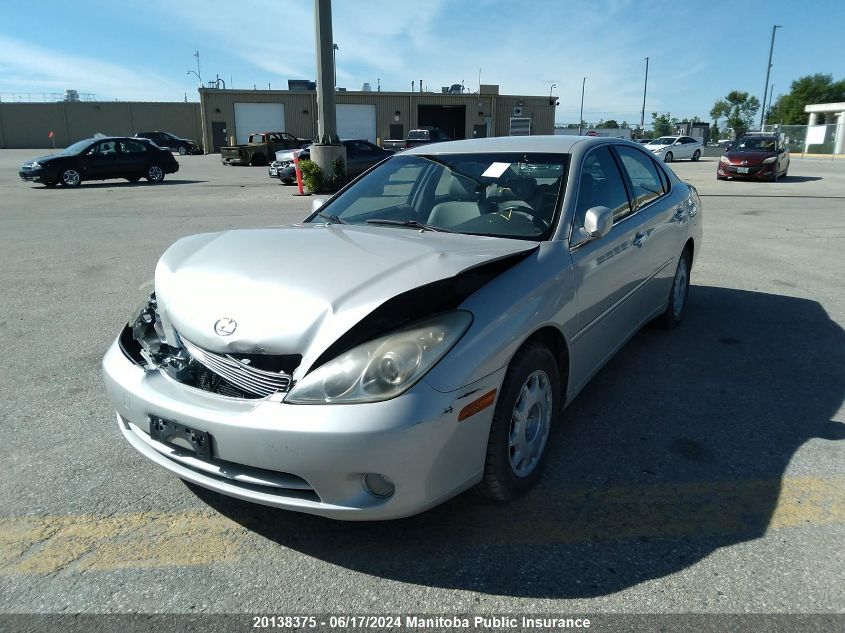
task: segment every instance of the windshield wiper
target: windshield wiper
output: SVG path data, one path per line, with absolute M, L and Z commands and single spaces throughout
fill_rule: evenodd
M 328 220 L 330 224 L 348 224 L 346 222 L 336 215 L 331 215 L 317 212 L 317 215 L 322 218 Z
M 414 220 L 402 220 L 382 219 L 377 218 L 373 219 L 368 219 L 365 221 L 369 224 L 392 225 L 409 227 L 436 232 L 448 232 L 453 233 L 454 231 L 430 225 Z

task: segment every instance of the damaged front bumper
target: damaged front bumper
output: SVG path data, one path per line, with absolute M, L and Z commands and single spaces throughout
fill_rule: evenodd
M 280 394 L 259 398 L 232 397 L 183 384 L 161 368 L 147 369 L 125 352 L 118 339 L 104 357 L 103 370 L 107 392 L 117 412 L 117 423 L 125 438 L 143 455 L 182 478 L 220 493 L 256 503 L 344 520 L 374 520 L 398 518 L 421 512 L 474 485 L 481 477 L 493 406 L 459 422 L 460 409 L 473 400 L 472 395 L 499 388 L 504 375 L 504 369 L 462 389 L 445 394 L 434 389 L 423 380 L 402 396 L 382 402 L 340 405 L 295 405 L 283 403 Z M 374 495 L 363 483 L 366 474 L 381 475 L 393 483 L 394 493 L 388 497 Z M 197 451 L 191 440 L 209 443 Z M 173 429 L 171 436 L 161 430 L 163 424 Z

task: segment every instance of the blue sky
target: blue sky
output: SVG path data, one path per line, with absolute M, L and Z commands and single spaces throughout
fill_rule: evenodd
M 655 109 L 681 118 L 698 115 L 706 120 L 713 102 L 735 88 L 761 97 L 772 24 L 779 23 L 771 78 L 777 94 L 787 91 L 791 80 L 814 72 L 832 73 L 837 80 L 845 77 L 845 55 L 841 54 L 845 22 L 845 1 L 833 0 L 746 2 L 741 1 L 571 0 L 333 0 L 334 38 L 340 48 L 337 57 L 338 85 L 358 90 L 365 81 L 386 90 L 406 90 L 421 77 L 431 90 L 463 81 L 470 90 L 477 89 L 480 68 L 482 83 L 499 83 L 504 94 L 548 94 L 552 83 L 560 100 L 557 122 L 577 122 L 582 76 L 586 76 L 585 119 L 591 122 L 611 118 L 638 124 L 641 106 L 645 55 L 650 57 L 646 123 Z M 237 88 L 286 87 L 288 78 L 315 78 L 312 0 L 242 0 L 236 3 L 206 0 L 88 1 L 0 3 L 0 93 L 62 92 L 69 87 L 105 100 L 183 100 L 197 100 L 194 53 L 199 50 L 203 79 L 218 75 Z

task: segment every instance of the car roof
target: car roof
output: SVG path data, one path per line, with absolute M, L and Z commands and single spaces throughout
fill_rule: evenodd
M 467 153 L 520 152 L 557 153 L 570 153 L 575 145 L 581 145 L 585 148 L 595 145 L 605 144 L 609 141 L 619 142 L 636 146 L 636 144 L 622 139 L 614 139 L 606 137 L 595 137 L 560 135 L 534 135 L 530 136 L 511 136 L 461 140 L 430 144 L 408 149 L 401 153 L 407 155 L 430 154 Z

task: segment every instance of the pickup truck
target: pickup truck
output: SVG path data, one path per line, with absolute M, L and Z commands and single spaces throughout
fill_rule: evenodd
M 297 149 L 309 144 L 310 141 L 301 139 L 284 132 L 262 132 L 249 135 L 248 144 L 221 147 L 221 160 L 224 165 L 251 165 L 256 166 L 268 164 L 268 157 L 273 157 L 278 150 Z
M 407 149 L 421 145 L 437 142 L 448 141 L 453 140 L 449 136 L 437 127 L 431 127 L 425 126 L 420 128 L 410 130 L 407 138 L 405 142 L 405 149 Z

